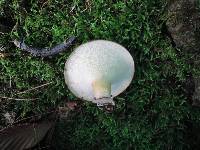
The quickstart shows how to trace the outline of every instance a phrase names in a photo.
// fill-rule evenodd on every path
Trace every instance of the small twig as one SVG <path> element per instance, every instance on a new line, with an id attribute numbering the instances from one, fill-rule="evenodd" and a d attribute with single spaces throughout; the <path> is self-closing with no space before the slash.
<path id="1" fill-rule="evenodd" d="M 10 80 L 9 81 L 9 87 L 12 88 L 12 81 L 11 76 L 9 76 Z"/>
<path id="2" fill-rule="evenodd" d="M 32 88 L 18 93 L 14 95 L 22 94 L 32 91 L 45 86 L 52 84 L 54 82 L 48 82 L 50 83 L 46 83 Z"/>
<path id="3" fill-rule="evenodd" d="M 40 98 L 27 99 L 19 98 L 5 97 L 0 97 L 0 99 L 14 100 L 19 101 L 31 101 L 39 99 Z"/>
<path id="4" fill-rule="evenodd" d="M 0 51 L 0 58 L 4 58 L 10 56 L 12 55 L 9 53 L 1 53 Z"/>

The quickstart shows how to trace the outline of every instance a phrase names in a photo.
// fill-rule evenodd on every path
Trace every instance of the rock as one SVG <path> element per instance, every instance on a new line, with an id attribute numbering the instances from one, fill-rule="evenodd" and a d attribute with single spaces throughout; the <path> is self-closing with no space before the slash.
<path id="1" fill-rule="evenodd" d="M 192 65 L 195 69 L 199 69 L 200 63 L 200 11 L 200 1 L 198 0 L 169 0 L 169 2 L 167 10 L 167 14 L 169 18 L 166 23 L 167 28 L 170 35 L 173 41 L 173 42 L 177 48 L 181 49 L 182 52 L 191 55 L 190 60 L 187 62 L 192 64 Z M 193 106 L 200 106 L 200 77 L 194 79 L 194 91 L 195 92 L 191 93 L 192 103 Z"/>
<path id="2" fill-rule="evenodd" d="M 200 8 L 198 8 L 199 5 L 198 0 L 171 0 L 169 3 L 168 10 L 168 14 L 169 18 L 166 24 L 169 32 L 170 33 L 173 40 L 176 45 L 176 47 L 181 49 L 187 52 L 200 52 Z"/>

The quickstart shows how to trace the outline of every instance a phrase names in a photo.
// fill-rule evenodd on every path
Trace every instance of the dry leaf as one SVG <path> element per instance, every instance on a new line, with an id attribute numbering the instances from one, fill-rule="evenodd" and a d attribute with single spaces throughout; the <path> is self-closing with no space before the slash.
<path id="1" fill-rule="evenodd" d="M 52 114 L 50 119 L 46 118 L 40 120 L 35 122 L 36 123 L 26 123 L 9 127 L 4 129 L 0 131 L 0 149 L 3 150 L 20 150 L 29 149 L 39 145 L 40 142 L 44 140 L 44 138 L 49 134 L 47 133 L 51 132 L 54 127 L 56 120 L 56 115 L 54 114 Z"/>

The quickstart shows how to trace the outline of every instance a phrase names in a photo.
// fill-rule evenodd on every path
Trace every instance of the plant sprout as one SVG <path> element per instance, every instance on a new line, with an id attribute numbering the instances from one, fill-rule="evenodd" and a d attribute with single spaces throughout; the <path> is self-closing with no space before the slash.
<path id="1" fill-rule="evenodd" d="M 90 101 L 97 104 L 97 106 L 106 106 L 110 105 L 114 106 L 115 104 L 113 98 L 118 95 L 122 92 L 128 87 L 132 80 L 134 73 L 134 62 L 132 57 L 128 51 L 122 46 L 114 42 L 103 40 L 96 40 L 81 45 L 75 49 L 73 53 L 71 54 L 66 62 L 64 71 L 65 81 L 69 88 L 72 93 L 76 96 L 85 100 Z"/>

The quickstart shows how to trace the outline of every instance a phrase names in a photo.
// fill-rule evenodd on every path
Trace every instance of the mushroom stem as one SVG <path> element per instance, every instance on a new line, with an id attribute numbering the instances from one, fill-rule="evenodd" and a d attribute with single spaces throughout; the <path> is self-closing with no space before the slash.
<path id="1" fill-rule="evenodd" d="M 114 106 L 115 104 L 115 102 L 114 102 L 112 97 L 106 97 L 98 99 L 97 99 L 93 102 L 96 103 L 98 107 L 110 105 Z"/>
<path id="2" fill-rule="evenodd" d="M 96 99 L 100 99 L 104 97 L 111 97 L 111 84 L 108 82 L 104 80 L 97 80 L 92 83 L 92 84 L 94 95 Z"/>
<path id="3" fill-rule="evenodd" d="M 108 105 L 108 104 L 115 105 L 115 104 L 111 95 L 111 83 L 107 81 L 103 80 L 95 80 L 92 84 L 94 95 L 95 97 L 93 102 L 97 104 L 97 106 L 101 106 Z"/>

